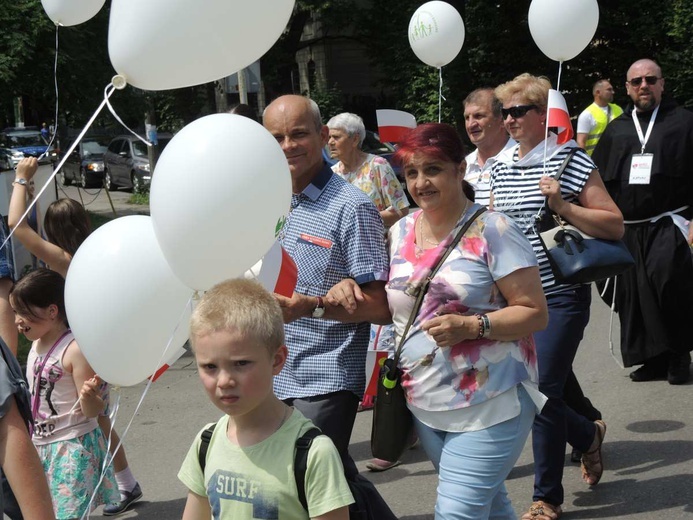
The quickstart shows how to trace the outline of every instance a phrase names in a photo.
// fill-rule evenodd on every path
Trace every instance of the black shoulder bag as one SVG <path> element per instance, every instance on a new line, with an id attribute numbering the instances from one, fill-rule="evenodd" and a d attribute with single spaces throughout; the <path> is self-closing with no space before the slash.
<path id="1" fill-rule="evenodd" d="M 401 383 L 402 370 L 398 367 L 403 345 L 407 338 L 407 334 L 417 315 L 430 283 L 434 276 L 452 251 L 459 243 L 462 237 L 471 225 L 487 209 L 481 208 L 462 226 L 438 262 L 417 291 L 415 303 L 408 321 L 404 329 L 394 357 L 386 360 L 378 382 L 377 394 L 373 416 L 371 438 L 371 450 L 374 457 L 389 461 L 397 461 L 408 446 L 413 423 L 411 414 L 407 407 L 406 399 Z"/>
<path id="2" fill-rule="evenodd" d="M 609 278 L 620 274 L 634 265 L 634 260 L 624 243 L 620 240 L 610 240 L 595 238 L 570 225 L 550 209 L 547 197 L 544 202 L 545 211 L 541 211 L 535 216 L 537 233 L 557 283 L 562 284 L 582 284 Z M 566 157 L 554 177 L 558 181 L 578 148 L 572 148 Z"/>

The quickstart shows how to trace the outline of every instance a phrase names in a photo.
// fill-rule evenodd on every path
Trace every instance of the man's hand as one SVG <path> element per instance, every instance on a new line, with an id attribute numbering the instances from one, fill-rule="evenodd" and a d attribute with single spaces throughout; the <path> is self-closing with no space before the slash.
<path id="1" fill-rule="evenodd" d="M 329 290 L 325 297 L 325 302 L 333 307 L 342 306 L 349 314 L 353 314 L 356 310 L 359 302 L 363 302 L 365 299 L 362 291 L 358 284 L 352 279 L 348 278 L 339 282 Z"/>
<path id="2" fill-rule="evenodd" d="M 688 234 L 688 242 L 689 246 L 693 247 L 693 221 L 692 219 L 689 223 Z"/>
<path id="3" fill-rule="evenodd" d="M 274 296 L 281 308 L 283 313 L 284 323 L 287 324 L 301 318 L 310 316 L 317 303 L 317 298 L 308 296 L 294 292 L 291 298 L 286 297 L 275 293 Z"/>

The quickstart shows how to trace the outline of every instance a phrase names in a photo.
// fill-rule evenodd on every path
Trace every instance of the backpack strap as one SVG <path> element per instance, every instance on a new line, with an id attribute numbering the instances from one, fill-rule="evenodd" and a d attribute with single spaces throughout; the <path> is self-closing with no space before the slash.
<path id="1" fill-rule="evenodd" d="M 201 433 L 201 440 L 200 447 L 198 453 L 198 458 L 199 464 L 203 474 L 205 469 L 206 463 L 206 457 L 212 435 L 217 423 L 214 423 L 206 429 Z"/>
<path id="2" fill-rule="evenodd" d="M 308 511 L 308 507 L 305 489 L 305 479 L 307 468 L 308 453 L 314 439 L 322 434 L 321 429 L 314 427 L 307 431 L 300 437 L 296 441 L 296 449 L 294 461 L 294 474 L 297 487 L 298 498 L 305 510 Z"/>

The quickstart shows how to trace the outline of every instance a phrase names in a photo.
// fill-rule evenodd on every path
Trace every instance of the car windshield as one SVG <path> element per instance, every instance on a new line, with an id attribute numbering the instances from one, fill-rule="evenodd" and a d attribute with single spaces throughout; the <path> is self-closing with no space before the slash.
<path id="1" fill-rule="evenodd" d="M 133 140 L 132 142 L 134 154 L 137 157 L 148 157 L 148 146 L 141 141 L 137 140 Z"/>
<path id="2" fill-rule="evenodd" d="M 361 148 L 364 152 L 378 155 L 387 153 L 391 153 L 395 151 L 394 147 L 388 143 L 384 143 L 380 141 L 378 135 L 372 132 L 368 131 L 365 138 Z"/>
<path id="3" fill-rule="evenodd" d="M 84 156 L 92 155 L 103 155 L 107 149 L 108 141 L 83 141 L 82 145 L 83 151 Z"/>
<path id="4" fill-rule="evenodd" d="M 39 132 L 30 132 L 32 133 L 10 134 L 7 135 L 7 140 L 11 148 L 12 147 L 42 146 L 46 145 Z"/>

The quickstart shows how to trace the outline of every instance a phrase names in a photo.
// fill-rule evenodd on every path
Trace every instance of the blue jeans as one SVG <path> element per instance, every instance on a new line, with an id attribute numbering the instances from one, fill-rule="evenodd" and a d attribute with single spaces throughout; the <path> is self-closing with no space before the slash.
<path id="1" fill-rule="evenodd" d="M 577 289 L 547 295 L 549 322 L 546 329 L 534 335 L 537 352 L 540 391 L 547 396 L 548 400 L 541 413 L 536 416 L 532 430 L 535 476 L 533 500 L 542 500 L 554 506 L 562 505 L 564 498 L 562 479 L 566 448 L 566 441 L 582 452 L 588 451 L 594 438 L 596 427 L 593 423 L 567 406 L 563 399 L 564 387 L 572 368 L 572 364 L 589 318 L 591 298 L 591 286 L 585 284 Z"/>
<path id="2" fill-rule="evenodd" d="M 431 428 L 415 419 L 415 425 L 423 447 L 439 474 L 438 494 L 435 509 L 435 520 L 473 520 L 492 519 L 515 520 L 516 518 L 505 488 L 504 481 L 520 455 L 530 431 L 536 410 L 534 404 L 524 388 L 520 385 L 517 390 L 521 406 L 521 415 L 483 430 L 467 432 L 447 432 Z"/>

